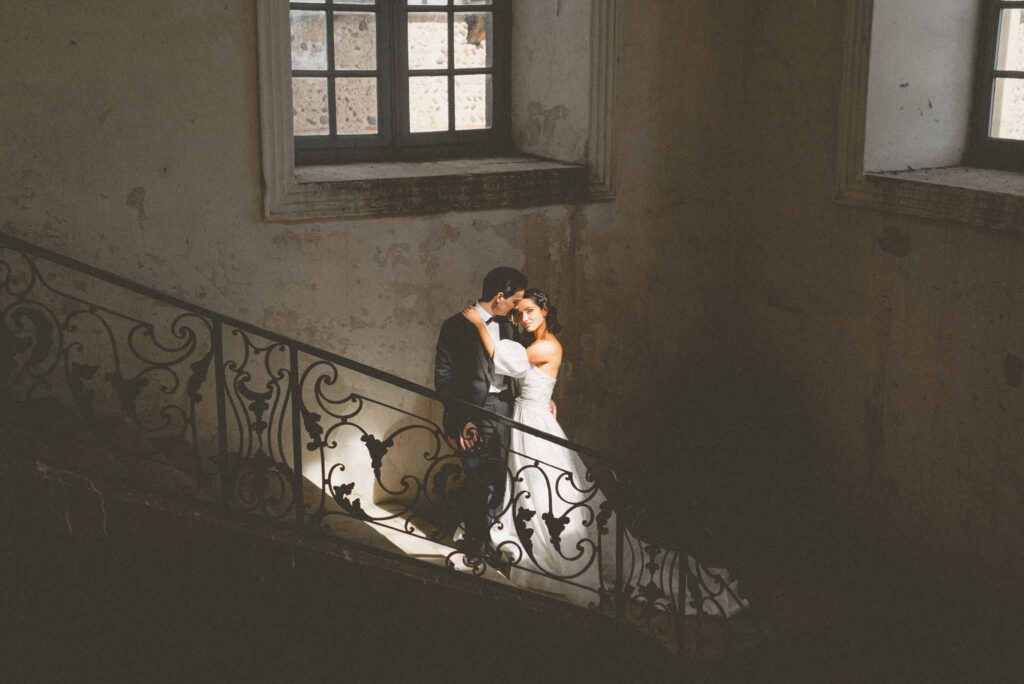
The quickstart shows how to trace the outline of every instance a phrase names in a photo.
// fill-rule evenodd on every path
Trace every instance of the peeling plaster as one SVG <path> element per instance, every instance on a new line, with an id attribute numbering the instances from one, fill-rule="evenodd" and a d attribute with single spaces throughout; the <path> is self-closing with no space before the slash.
<path id="1" fill-rule="evenodd" d="M 567 107 L 561 104 L 545 109 L 541 103 L 536 101 L 531 101 L 528 106 L 528 112 L 530 124 L 524 131 L 525 142 L 532 149 L 549 145 L 554 136 L 559 123 L 569 119 L 570 113 Z"/>
<path id="2" fill-rule="evenodd" d="M 443 222 L 436 222 L 429 226 L 426 238 L 421 241 L 418 246 L 420 256 L 419 261 L 425 268 L 427 275 L 435 277 L 440 267 L 440 254 L 448 245 L 457 243 L 461 236 L 461 231 L 453 225 Z"/>
<path id="3" fill-rule="evenodd" d="M 410 243 L 394 243 L 384 248 L 378 248 L 372 258 L 374 262 L 381 266 L 394 269 L 400 266 L 408 266 L 410 263 L 409 257 Z"/>

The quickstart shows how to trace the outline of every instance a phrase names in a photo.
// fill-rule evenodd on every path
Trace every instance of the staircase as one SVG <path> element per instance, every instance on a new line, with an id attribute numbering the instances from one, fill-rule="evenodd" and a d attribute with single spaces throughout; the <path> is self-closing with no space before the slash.
<path id="1" fill-rule="evenodd" d="M 87 508 L 94 538 L 110 541 L 110 501 L 126 516 L 158 517 L 151 528 L 175 536 L 182 520 L 203 521 L 211 539 L 232 549 L 259 540 L 243 557 L 268 566 L 259 576 L 277 588 L 273 570 L 282 555 L 301 553 L 314 570 L 291 580 L 289 620 L 301 621 L 303 610 L 318 634 L 331 627 L 301 588 L 308 583 L 328 601 L 340 600 L 345 588 L 379 582 L 383 575 L 413 579 L 422 592 L 467 593 L 482 600 L 478 615 L 458 618 L 474 625 L 486 615 L 540 614 L 619 645 L 588 650 L 589 667 L 611 653 L 641 653 L 652 672 L 670 662 L 676 674 L 696 672 L 695 666 L 761 647 L 773 636 L 773 624 L 763 616 L 764 603 L 738 594 L 724 577 L 699 565 L 687 552 L 696 539 L 667 540 L 654 529 L 645 534 L 643 503 L 630 499 L 630 469 L 600 453 L 468 405 L 464 409 L 577 451 L 591 464 L 593 491 L 602 490 L 611 505 L 592 512 L 601 536 L 588 561 L 601 567 L 588 609 L 516 588 L 507 571 L 461 561 L 452 544 L 459 518 L 452 502 L 461 478 L 460 456 L 438 426 L 444 400 L 433 390 L 350 359 L 229 317 L 0 233 L 0 407 L 3 413 L 2 468 L 27 491 L 61 490 L 95 502 Z M 23 528 L 49 530 L 34 548 L 32 568 L 104 562 L 90 546 L 75 545 L 62 560 L 50 533 L 61 528 L 60 506 L 52 502 Z M 191 568 L 193 563 L 158 538 L 143 543 L 135 533 L 130 543 L 165 559 L 165 568 Z M 239 568 L 239 559 L 204 547 L 213 568 Z M 330 582 L 321 572 L 335 573 L 339 562 L 360 578 L 350 585 Z M 397 623 L 423 624 L 425 617 L 396 607 Z M 555 638 L 535 620 L 522 623 L 524 632 Z M 316 658 L 292 666 L 308 680 Z M 76 536 L 73 516 L 65 512 L 66 535 Z M 505 640 L 537 648 L 538 638 Z M 463 642 L 474 642 L 473 630 L 457 630 Z M 267 611 L 281 610 L 277 598 L 268 598 Z M 56 571 L 50 579 L 58 586 L 69 578 Z M 293 624 L 288 644 L 304 636 Z M 725 619 L 727 604 L 744 608 Z"/>

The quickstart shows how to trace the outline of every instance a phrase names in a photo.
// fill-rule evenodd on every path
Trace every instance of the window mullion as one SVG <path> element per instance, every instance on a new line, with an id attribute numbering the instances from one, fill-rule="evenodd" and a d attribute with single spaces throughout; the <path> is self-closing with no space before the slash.
<path id="1" fill-rule="evenodd" d="M 401 141 L 408 133 L 409 106 L 408 83 L 408 14 L 404 0 L 382 0 L 390 4 L 389 15 L 392 23 L 394 43 L 390 51 L 393 62 L 391 71 L 392 81 L 391 91 L 393 99 L 393 116 L 391 148 L 396 150 Z"/>
<path id="2" fill-rule="evenodd" d="M 396 51 L 395 45 L 397 40 L 395 11 L 398 3 L 396 0 L 378 0 L 378 15 L 381 26 L 378 37 L 378 94 L 379 120 L 381 124 L 380 130 L 385 146 L 389 149 L 393 147 L 397 138 L 396 124 L 399 118 L 396 114 L 397 101 L 396 94 L 396 84 L 398 80 L 396 72 L 398 60 L 395 55 Z"/>
<path id="3" fill-rule="evenodd" d="M 337 136 L 336 86 L 335 72 L 334 21 L 334 10 L 329 6 L 326 12 L 326 25 L 327 33 L 326 38 L 328 85 L 328 101 L 329 135 L 333 138 Z"/>
<path id="4" fill-rule="evenodd" d="M 451 133 L 455 131 L 455 79 L 454 75 L 455 65 L 454 34 L 454 0 L 448 0 L 447 30 L 448 50 L 447 78 L 448 86 L 448 132 Z"/>

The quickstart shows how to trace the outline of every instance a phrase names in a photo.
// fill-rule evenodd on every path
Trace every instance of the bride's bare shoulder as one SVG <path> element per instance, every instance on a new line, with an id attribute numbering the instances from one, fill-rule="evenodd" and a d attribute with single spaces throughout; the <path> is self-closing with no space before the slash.
<path id="1" fill-rule="evenodd" d="M 545 339 L 536 341 L 528 348 L 528 355 L 533 359 L 548 361 L 559 359 L 562 354 L 562 347 L 559 341 L 553 337 L 549 337 Z"/>

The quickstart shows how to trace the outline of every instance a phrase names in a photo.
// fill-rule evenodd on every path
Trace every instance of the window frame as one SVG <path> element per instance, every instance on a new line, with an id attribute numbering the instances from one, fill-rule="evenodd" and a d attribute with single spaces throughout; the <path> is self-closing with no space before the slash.
<path id="1" fill-rule="evenodd" d="M 404 0 L 377 0 L 372 4 L 357 4 L 340 0 L 323 0 L 310 2 L 288 2 L 288 9 L 326 12 L 327 70 L 290 70 L 290 78 L 307 77 L 327 78 L 329 115 L 333 131 L 336 124 L 335 84 L 339 77 L 377 77 L 378 133 L 317 136 L 293 136 L 295 166 L 343 164 L 353 162 L 382 162 L 425 161 L 505 155 L 514 152 L 511 137 L 511 0 L 490 0 L 489 4 L 455 4 L 455 0 L 436 5 L 410 5 Z M 333 22 L 334 12 L 372 12 L 376 14 L 377 69 L 371 71 L 338 70 L 334 58 Z M 448 18 L 448 45 L 449 63 L 445 69 L 410 71 L 408 63 L 408 17 L 410 13 L 445 13 Z M 410 76 L 446 76 L 448 80 L 449 130 L 444 132 L 410 133 L 409 128 L 409 97 L 407 84 Z M 492 12 L 491 66 L 484 68 L 456 68 L 454 61 L 454 24 L 457 13 Z M 491 74 L 492 124 L 488 129 L 454 130 L 455 110 L 454 80 L 457 75 Z"/>
<path id="2" fill-rule="evenodd" d="M 1024 171 L 1024 141 L 992 137 L 991 124 L 995 99 L 996 78 L 1014 78 L 1024 80 L 1024 70 L 997 70 L 997 54 L 999 39 L 1001 11 L 1008 9 L 1024 9 L 1024 1 L 1014 0 L 983 0 L 979 25 L 978 56 L 975 82 L 974 103 L 972 110 L 970 140 L 964 160 L 966 166 L 1013 171 Z"/>

